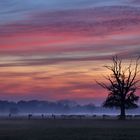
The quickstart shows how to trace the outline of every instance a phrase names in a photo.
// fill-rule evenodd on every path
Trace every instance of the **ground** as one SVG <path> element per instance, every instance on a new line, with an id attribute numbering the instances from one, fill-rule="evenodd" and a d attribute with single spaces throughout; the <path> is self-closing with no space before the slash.
<path id="1" fill-rule="evenodd" d="M 44 120 L 36 120 L 16 119 L 1 119 L 0 122 L 0 140 L 140 140 L 140 120 L 127 120 L 125 121 L 115 120 L 93 119 L 95 120 L 89 119 L 83 119 L 85 120 L 79 119 L 74 119 L 68 120 L 58 119 L 52 120 L 54 119 Z"/>

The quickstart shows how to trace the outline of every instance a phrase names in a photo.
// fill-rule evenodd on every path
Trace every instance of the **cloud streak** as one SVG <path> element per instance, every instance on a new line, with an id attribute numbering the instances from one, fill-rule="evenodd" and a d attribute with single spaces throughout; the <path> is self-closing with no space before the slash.
<path id="1" fill-rule="evenodd" d="M 135 27 L 140 25 L 140 9 L 138 8 L 131 7 L 127 6 L 106 6 L 104 7 L 92 8 L 88 9 L 70 10 L 66 10 L 54 12 L 41 12 L 31 16 L 29 19 L 24 20 L 21 22 L 12 23 L 0 26 L 1 33 L 1 36 L 20 35 L 24 35 L 34 33 L 43 33 L 47 35 L 60 33 L 60 35 L 63 34 L 87 35 L 107 35 L 113 32 L 119 31 L 125 31 L 129 28 Z"/>
<path id="2" fill-rule="evenodd" d="M 102 0 L 77 0 L 78 1 L 72 0 L 68 2 L 64 0 L 54 0 L 50 1 L 42 0 L 38 1 L 30 0 L 21 1 L 13 0 L 14 1 L 6 0 L 0 2 L 0 76 L 0 80 L 4 82 L 0 87 L 0 97 L 8 98 L 12 96 L 17 99 L 25 97 L 27 98 L 43 98 L 56 100 L 59 99 L 81 99 L 83 102 L 83 99 L 100 98 L 104 98 L 105 92 L 95 84 L 95 79 L 102 80 L 101 74 L 107 74 L 108 72 L 102 66 L 110 63 L 109 59 L 116 54 L 128 59 L 139 55 L 140 49 L 139 45 L 140 43 L 140 6 L 138 1 L 134 0 L 110 0 L 106 1 Z M 12 78 L 13 83 L 9 83 Z M 93 82 L 93 86 L 89 83 Z"/>

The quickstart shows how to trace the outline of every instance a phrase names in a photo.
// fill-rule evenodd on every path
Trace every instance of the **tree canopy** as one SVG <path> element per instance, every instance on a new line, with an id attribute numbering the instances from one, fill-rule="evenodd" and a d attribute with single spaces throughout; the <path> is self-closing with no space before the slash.
<path id="1" fill-rule="evenodd" d="M 122 118 L 125 118 L 125 109 L 130 109 L 138 107 L 137 102 L 139 99 L 139 95 L 138 97 L 135 93 L 138 88 L 139 88 L 138 84 L 140 80 L 138 79 L 137 78 L 138 74 L 140 71 L 138 65 L 139 67 L 139 62 L 140 58 L 138 57 L 133 63 L 132 59 L 130 63 L 127 67 L 123 66 L 122 59 L 121 59 L 116 56 L 112 59 L 113 64 L 105 67 L 106 68 L 112 72 L 112 74 L 105 77 L 109 83 L 109 85 L 104 83 L 99 83 L 98 81 L 98 84 L 109 91 L 109 93 L 103 105 L 105 107 L 113 108 L 112 107 L 120 108 L 121 112 L 120 116 L 122 116 Z"/>

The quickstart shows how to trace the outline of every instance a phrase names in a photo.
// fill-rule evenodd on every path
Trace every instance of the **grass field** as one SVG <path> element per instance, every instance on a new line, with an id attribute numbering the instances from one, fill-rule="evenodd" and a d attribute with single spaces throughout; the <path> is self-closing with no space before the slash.
<path id="1" fill-rule="evenodd" d="M 9 120 L 3 119 L 1 120 L 0 121 L 0 140 L 140 140 L 140 120 L 129 120 L 125 121 L 113 120 L 92 120 L 88 119 L 82 120 L 64 120 L 60 119 L 52 120 L 19 120 L 21 119 Z"/>

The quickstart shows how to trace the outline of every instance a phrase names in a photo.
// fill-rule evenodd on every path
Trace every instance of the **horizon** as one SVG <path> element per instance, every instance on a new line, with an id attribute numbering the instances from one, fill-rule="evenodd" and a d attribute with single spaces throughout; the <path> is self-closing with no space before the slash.
<path id="1" fill-rule="evenodd" d="M 111 60 L 113 56 L 117 55 L 122 58 L 124 62 L 124 66 L 128 64 L 132 59 L 138 57 L 140 54 L 140 4 L 139 0 L 110 0 L 106 1 L 102 0 L 87 0 L 86 2 L 83 0 L 72 0 L 68 2 L 64 0 L 50 0 L 52 1 L 40 0 L 36 1 L 32 0 L 17 1 L 17 0 L 0 1 L 0 100 L 18 101 L 19 100 L 47 100 L 51 101 L 64 100 L 73 100 L 81 104 L 90 103 L 95 103 L 95 105 L 99 105 L 104 101 L 107 96 L 107 91 L 99 86 L 96 81 L 106 82 L 103 76 L 110 74 L 111 73 L 102 66 L 106 65 L 110 65 L 112 61 Z M 140 96 L 140 90 L 137 90 L 136 94 Z M 140 80 L 140 75 L 137 76 Z"/>

